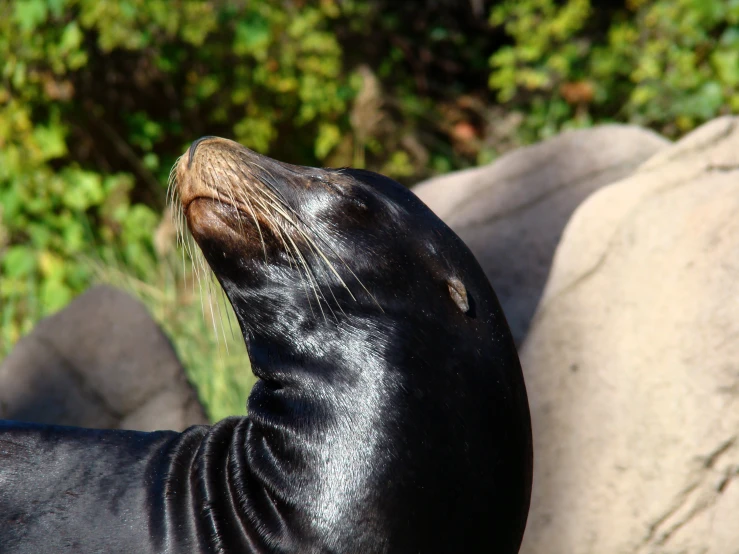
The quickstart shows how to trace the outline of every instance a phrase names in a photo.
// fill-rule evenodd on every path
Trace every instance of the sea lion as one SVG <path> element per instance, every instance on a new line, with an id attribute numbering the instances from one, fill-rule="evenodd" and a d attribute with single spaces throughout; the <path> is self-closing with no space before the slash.
<path id="1" fill-rule="evenodd" d="M 182 433 L 102 431 L 7 422 L 0 425 L 0 542 L 3 552 L 467 552 L 513 553 L 518 550 L 527 517 L 532 471 L 531 429 L 523 376 L 505 318 L 484 273 L 460 239 L 405 187 L 384 176 L 362 170 L 305 168 L 275 161 L 222 138 L 205 137 L 193 143 L 174 169 L 175 190 L 189 229 L 234 308 L 258 382 L 248 400 L 249 415 L 189 429 Z"/>

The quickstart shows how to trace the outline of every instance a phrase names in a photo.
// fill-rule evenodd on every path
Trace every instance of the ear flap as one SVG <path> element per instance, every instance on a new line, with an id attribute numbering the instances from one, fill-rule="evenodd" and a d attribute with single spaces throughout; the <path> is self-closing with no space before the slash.
<path id="1" fill-rule="evenodd" d="M 458 278 L 454 277 L 447 280 L 447 283 L 451 298 L 463 313 L 467 313 L 469 309 L 469 305 L 466 288 L 462 282 Z"/>

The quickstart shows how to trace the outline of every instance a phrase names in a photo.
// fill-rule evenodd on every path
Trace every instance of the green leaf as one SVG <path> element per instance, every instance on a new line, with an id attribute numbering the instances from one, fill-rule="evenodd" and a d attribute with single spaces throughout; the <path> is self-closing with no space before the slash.
<path id="1" fill-rule="evenodd" d="M 234 52 L 239 55 L 263 53 L 270 39 L 270 27 L 269 22 L 260 14 L 256 13 L 252 13 L 237 23 L 233 47 Z"/>
<path id="2" fill-rule="evenodd" d="M 697 97 L 698 101 L 694 111 L 695 114 L 704 119 L 709 119 L 717 115 L 719 109 L 723 103 L 723 89 L 720 83 L 713 81 L 707 81 L 701 88 Z"/>
<path id="3" fill-rule="evenodd" d="M 142 164 L 148 169 L 153 171 L 159 168 L 159 158 L 154 152 L 146 154 L 142 159 Z"/>
<path id="4" fill-rule="evenodd" d="M 83 34 L 76 21 L 72 21 L 65 27 L 59 44 L 61 51 L 67 53 L 80 47 L 83 38 Z"/>
<path id="5" fill-rule="evenodd" d="M 735 86 L 739 85 L 739 50 L 730 50 L 728 51 L 716 51 L 711 56 L 711 60 L 721 81 L 726 85 Z"/>
<path id="6" fill-rule="evenodd" d="M 2 260 L 3 273 L 5 277 L 12 278 L 26 277 L 32 275 L 36 269 L 36 258 L 32 249 L 24 246 L 11 246 L 5 253 Z"/>
<path id="7" fill-rule="evenodd" d="M 315 154 L 318 159 L 324 159 L 327 155 L 341 140 L 341 134 L 337 125 L 328 123 L 320 123 L 315 145 Z"/>
<path id="8" fill-rule="evenodd" d="M 85 227 L 76 221 L 65 226 L 63 230 L 63 239 L 66 253 L 71 254 L 76 254 L 82 252 L 86 244 L 85 239 Z"/>
<path id="9" fill-rule="evenodd" d="M 38 249 L 45 248 L 49 245 L 53 231 L 48 224 L 36 223 L 35 222 L 28 226 L 28 233 L 31 239 L 33 246 Z"/>
<path id="10" fill-rule="evenodd" d="M 48 15 L 47 8 L 47 3 L 43 0 L 22 0 L 15 2 L 13 18 L 18 24 L 22 31 L 27 32 L 31 31 L 46 20 Z"/>
<path id="11" fill-rule="evenodd" d="M 49 251 L 42 251 L 38 257 L 39 268 L 44 279 L 49 280 L 54 280 L 62 282 L 66 273 L 65 268 L 64 260 L 58 256 Z"/>
<path id="12" fill-rule="evenodd" d="M 48 160 L 61 157 L 67 153 L 67 149 L 65 139 L 65 129 L 60 125 L 52 125 L 47 127 L 43 126 L 37 126 L 33 132 L 33 137 L 40 150 L 44 160 Z"/>
<path id="13" fill-rule="evenodd" d="M 42 281 L 40 293 L 40 301 L 45 313 L 50 313 L 58 311 L 69 303 L 72 298 L 72 291 L 61 281 L 50 279 Z"/>
<path id="14" fill-rule="evenodd" d="M 65 206 L 75 211 L 83 211 L 87 209 L 91 206 L 100 204 L 104 198 L 104 194 L 102 184 L 102 180 L 99 174 L 86 171 L 75 171 L 68 174 L 68 184 L 62 199 Z"/>
<path id="15" fill-rule="evenodd" d="M 69 2 L 68 0 L 45 0 L 53 17 L 57 18 L 61 17 L 63 13 L 65 8 Z"/>

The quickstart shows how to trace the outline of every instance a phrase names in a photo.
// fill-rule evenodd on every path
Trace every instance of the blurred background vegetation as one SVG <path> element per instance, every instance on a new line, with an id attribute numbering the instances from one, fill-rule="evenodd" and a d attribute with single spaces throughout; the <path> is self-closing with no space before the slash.
<path id="1" fill-rule="evenodd" d="M 366 167 L 410 184 L 428 176 L 491 161 L 503 152 L 550 136 L 564 129 L 614 121 L 644 125 L 674 139 L 717 115 L 739 112 L 739 0 L 504 0 L 429 0 L 415 3 L 384 0 L 181 0 L 5 0 L 0 7 L 0 359 L 42 317 L 59 309 L 95 281 L 111 282 L 139 296 L 170 335 L 213 419 L 242 412 L 252 380 L 243 344 L 201 306 L 200 294 L 180 256 L 165 208 L 166 179 L 173 163 L 195 138 L 204 135 L 227 136 L 271 157 L 298 164 Z"/>

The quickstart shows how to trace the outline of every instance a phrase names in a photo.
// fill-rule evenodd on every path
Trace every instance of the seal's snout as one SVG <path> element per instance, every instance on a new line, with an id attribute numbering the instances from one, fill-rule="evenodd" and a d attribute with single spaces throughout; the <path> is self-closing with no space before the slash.
<path id="1" fill-rule="evenodd" d="M 195 152 L 198 146 L 203 142 L 210 139 L 215 139 L 218 137 L 212 136 L 203 136 L 193 142 L 190 147 L 188 153 L 188 170 L 191 167 L 193 160 Z"/>

